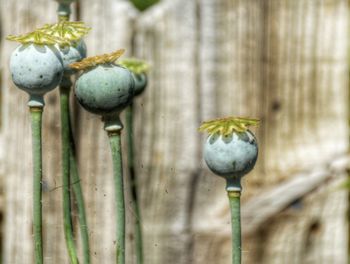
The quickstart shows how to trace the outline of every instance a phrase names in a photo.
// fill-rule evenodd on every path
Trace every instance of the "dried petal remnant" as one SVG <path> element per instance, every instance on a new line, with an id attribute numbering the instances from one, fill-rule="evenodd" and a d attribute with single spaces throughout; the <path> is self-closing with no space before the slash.
<path id="1" fill-rule="evenodd" d="M 96 66 L 100 64 L 114 64 L 120 56 L 122 56 L 125 51 L 123 48 L 112 53 L 95 56 L 86 58 L 79 62 L 74 63 L 70 64 L 70 67 L 77 70 L 85 70 L 92 67 Z"/>
<path id="2" fill-rule="evenodd" d="M 210 134 L 212 135 L 217 133 L 224 136 L 229 135 L 236 132 L 241 133 L 247 131 L 249 126 L 257 126 L 260 120 L 256 119 L 245 118 L 235 117 L 227 117 L 229 118 L 224 118 L 207 121 L 202 123 L 202 124 L 198 130 L 202 132 L 206 131 Z"/>

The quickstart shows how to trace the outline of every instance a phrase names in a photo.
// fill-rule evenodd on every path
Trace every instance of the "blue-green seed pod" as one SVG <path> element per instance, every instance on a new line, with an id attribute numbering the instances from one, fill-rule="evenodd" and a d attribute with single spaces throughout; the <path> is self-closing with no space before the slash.
<path id="1" fill-rule="evenodd" d="M 10 60 L 10 70 L 12 74 L 12 78 L 17 87 L 24 90 L 31 95 L 37 95 L 41 96 L 55 88 L 61 81 L 63 73 L 63 62 L 59 51 L 54 46 L 48 45 L 24 44 L 18 47 L 12 54 Z"/>
<path id="2" fill-rule="evenodd" d="M 130 71 L 123 67 L 112 64 L 100 64 L 84 73 L 80 76 L 76 83 L 75 92 L 76 98 L 83 107 L 90 112 L 102 115 L 106 115 L 114 113 L 118 113 L 124 109 L 131 101 L 133 96 L 135 83 Z"/>
<path id="3" fill-rule="evenodd" d="M 146 87 L 148 82 L 148 79 L 146 73 L 139 73 L 141 74 L 132 73 L 134 79 L 135 85 L 134 95 L 136 96 L 142 93 Z"/>
<path id="4" fill-rule="evenodd" d="M 79 52 L 81 59 L 82 59 L 86 58 L 87 54 L 87 49 L 85 41 L 82 39 L 77 43 L 76 47 Z"/>
<path id="5" fill-rule="evenodd" d="M 255 137 L 251 131 L 248 130 L 244 132 L 235 132 L 228 135 L 222 135 L 216 134 L 210 135 L 206 141 L 204 148 L 204 158 L 208 166 L 214 173 L 227 179 L 234 178 L 240 178 L 252 170 L 256 162 L 258 155 L 258 145 Z"/>
<path id="6" fill-rule="evenodd" d="M 85 42 L 82 40 L 79 41 L 71 46 L 67 46 L 59 47 L 57 44 L 57 49 L 59 49 L 62 58 L 64 69 L 64 73 L 70 75 L 75 73 L 76 71 L 72 69 L 69 65 L 75 62 L 76 62 L 80 61 L 86 57 L 86 52 L 87 54 Z"/>

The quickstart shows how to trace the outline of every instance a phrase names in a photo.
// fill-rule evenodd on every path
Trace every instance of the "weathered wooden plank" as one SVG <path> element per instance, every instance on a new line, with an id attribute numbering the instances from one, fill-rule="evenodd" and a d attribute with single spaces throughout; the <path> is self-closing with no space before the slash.
<path id="1" fill-rule="evenodd" d="M 344 264 L 348 263 L 347 247 L 348 239 L 347 235 L 348 225 L 346 219 L 348 202 L 347 199 L 348 195 L 347 190 L 338 188 L 346 178 L 346 174 L 343 173 L 327 184 L 320 188 L 314 193 L 296 203 L 283 213 L 265 224 L 265 231 L 264 250 L 258 258 L 253 259 L 252 263 L 280 263 L 292 264 L 293 263 L 335 263 Z M 248 249 L 248 253 L 255 254 Z"/>
<path id="2" fill-rule="evenodd" d="M 347 33 L 346 26 L 348 16 L 347 1 L 224 1 L 200 1 L 199 12 L 199 22 L 202 26 L 200 48 L 203 60 L 200 65 L 202 94 L 201 102 L 203 119 L 219 116 L 236 115 L 261 117 L 262 123 L 257 132 L 260 149 L 260 155 L 255 171 L 244 180 L 243 200 L 254 199 L 256 194 L 268 186 L 272 189 L 280 182 L 290 177 L 294 177 L 295 173 L 320 164 L 335 157 L 340 153 L 345 153 L 348 145 L 347 130 L 347 93 L 348 74 L 346 40 Z M 194 252 L 193 263 L 212 262 L 217 258 L 224 263 L 229 261 L 230 241 L 220 227 L 228 225 L 229 215 L 227 200 L 224 190 L 224 181 L 212 176 L 205 170 L 199 180 L 193 214 Z M 254 251 L 243 255 L 246 263 L 257 263 L 257 258 L 249 260 L 249 254 L 258 254 Z M 259 231 L 256 235 L 261 237 L 261 243 L 267 236 Z M 267 248 L 259 246 L 255 251 L 262 252 Z M 203 230 L 211 227 L 215 228 L 213 232 Z M 197 227 L 202 231 L 196 232 Z M 212 251 L 205 250 L 212 247 Z"/>
<path id="3" fill-rule="evenodd" d="M 7 191 L 7 208 L 5 221 L 6 228 L 4 258 L 5 263 L 31 263 L 29 256 L 32 256 L 31 219 L 31 153 L 30 126 L 26 103 L 26 95 L 13 87 L 8 72 L 7 65 L 10 54 L 15 45 L 5 41 L 2 52 L 2 65 L 4 65 L 4 98 L 5 103 L 4 112 L 5 140 L 9 150 L 5 171 L 8 176 L 5 187 Z M 44 189 L 43 206 L 45 214 L 44 224 L 45 260 L 49 263 L 64 263 L 68 261 L 64 242 L 61 210 L 60 166 L 59 113 L 57 91 L 46 97 L 47 106 L 44 113 L 43 145 L 44 159 Z M 110 41 L 123 39 L 122 32 L 126 32 L 129 37 L 132 33 L 130 25 L 121 17 L 129 17 L 128 9 L 129 5 L 124 1 L 117 2 L 113 1 L 113 6 L 107 1 L 102 10 L 94 9 L 96 12 L 103 11 L 105 16 L 96 15 L 100 19 L 91 24 L 97 29 L 97 33 L 87 41 L 90 49 L 93 53 L 107 52 L 120 47 Z M 5 10 L 13 12 L 13 16 L 3 16 L 4 35 L 27 32 L 44 23 L 56 21 L 56 13 L 57 3 L 53 1 L 38 1 L 34 2 L 22 1 L 19 5 L 18 1 L 6 1 L 3 6 Z M 100 258 L 94 257 L 101 261 L 108 259 L 102 252 L 109 252 L 110 259 L 114 259 L 113 242 L 113 220 L 110 216 L 113 212 L 106 211 L 105 216 L 101 218 L 110 222 L 107 226 L 102 224 L 103 230 L 97 228 L 102 225 L 100 220 L 96 225 L 97 230 L 92 229 L 91 233 L 101 234 L 105 238 L 110 242 L 107 247 L 102 240 L 96 240 L 92 234 L 93 248 L 96 252 L 101 252 Z M 93 195 L 89 200 L 89 194 L 87 190 L 87 199 L 88 205 L 104 201 L 103 190 L 99 200 L 95 201 Z M 88 206 L 89 219 L 94 217 L 101 220 L 99 212 L 90 210 Z M 98 203 L 97 208 L 106 209 L 114 207 L 111 199 L 107 208 Z M 112 25 L 116 14 L 119 18 L 117 27 Z M 85 4 L 81 4 L 83 17 L 88 16 L 84 11 Z M 94 182 L 90 181 L 89 189 L 96 188 Z M 109 149 L 108 145 L 104 145 L 106 154 Z M 101 32 L 108 37 L 101 39 Z M 129 46 L 123 40 L 122 47 Z M 88 144 L 88 148 L 93 148 L 93 144 Z M 85 126 L 85 122 L 81 120 L 81 125 Z M 94 159 L 99 164 L 105 164 Z M 119 32 L 118 37 L 114 32 Z M 92 12 L 88 7 L 88 13 Z M 95 176 L 97 180 L 102 178 Z M 102 138 L 103 133 L 99 132 Z M 35 5 L 35 9 L 31 8 Z M 99 42 L 95 42 L 97 38 Z M 107 50 L 110 46 L 111 50 Z"/>
<path id="4" fill-rule="evenodd" d="M 262 1 L 207 1 L 200 1 L 199 9 L 200 19 L 200 34 L 201 44 L 199 48 L 201 56 L 201 98 L 202 120 L 224 116 L 232 115 L 261 117 L 261 108 L 267 102 L 263 96 L 262 81 L 264 74 L 262 66 L 264 33 L 263 28 L 264 8 L 262 8 Z M 192 222 L 193 248 L 191 263 L 229 263 L 231 258 L 231 242 L 230 238 L 228 201 L 224 189 L 224 180 L 214 176 L 208 170 L 203 170 L 198 184 Z M 260 155 L 257 170 L 264 170 L 264 155 Z M 260 147 L 264 152 L 264 147 L 259 136 Z M 212 54 L 210 60 L 207 54 Z"/>
<path id="5" fill-rule="evenodd" d="M 6 151 L 6 162 L 4 168 L 6 176 L 4 184 L 6 192 L 5 226 L 3 258 L 4 263 L 32 263 L 33 256 L 32 247 L 32 167 L 31 144 L 31 135 L 27 101 L 27 95 L 15 88 L 11 80 L 8 68 L 9 57 L 16 44 L 4 40 L 4 37 L 10 34 L 19 34 L 31 31 L 36 27 L 56 20 L 55 11 L 57 7 L 54 1 L 38 0 L 34 1 L 2 1 L 2 22 L 2 54 L 1 63 L 3 70 L 2 90 L 3 94 L 3 125 L 4 147 Z M 44 219 L 45 242 L 44 246 L 46 261 L 53 263 L 59 263 L 66 262 L 61 223 L 60 191 L 49 191 L 60 184 L 59 173 L 60 169 L 58 160 L 60 156 L 59 143 L 59 129 L 58 125 L 59 119 L 57 93 L 53 92 L 46 96 L 47 107 L 44 111 L 44 118 L 43 149 L 46 154 L 43 166 L 43 182 L 44 186 L 43 205 L 46 215 Z"/>
<path id="6" fill-rule="evenodd" d="M 78 140 L 79 160 L 80 170 L 88 216 L 88 220 L 92 254 L 92 259 L 94 263 L 115 263 L 115 215 L 113 179 L 111 155 L 107 135 L 103 129 L 103 125 L 99 116 L 88 113 L 77 105 L 76 122 L 76 135 Z M 89 0 L 85 0 L 80 2 L 80 19 L 87 23 L 92 29 L 86 40 L 89 56 L 111 52 L 124 47 L 129 55 L 131 51 L 132 35 L 133 33 L 132 26 L 135 10 L 128 1 L 105 0 L 101 1 Z M 130 251 L 133 247 L 127 243 L 127 249 L 128 263 L 132 263 Z M 127 205 L 127 216 L 129 220 L 132 215 L 131 207 Z M 131 238 L 131 232 L 128 228 L 134 225 L 127 225 L 128 238 Z M 125 190 L 128 189 L 126 184 Z"/>
<path id="7" fill-rule="evenodd" d="M 151 62 L 150 83 L 146 93 L 135 101 L 136 117 L 137 170 L 140 176 L 141 195 L 146 245 L 146 263 L 230 263 L 229 213 L 223 180 L 212 176 L 204 167 L 201 157 L 201 137 L 196 130 L 201 120 L 228 115 L 256 116 L 262 118 L 262 126 L 256 131 L 260 144 L 260 157 L 255 172 L 244 181 L 244 199 L 254 199 L 254 195 L 285 180 L 291 180 L 296 171 L 307 169 L 332 158 L 347 149 L 347 97 L 348 69 L 346 55 L 348 42 L 346 32 L 348 13 L 345 0 L 323 1 L 226 0 L 176 1 L 163 1 L 140 16 L 136 22 L 136 30 L 132 30 L 134 11 L 126 1 L 105 0 L 101 1 L 86 0 L 80 2 L 81 19 L 94 28 L 87 40 L 90 55 L 122 48 L 134 50 L 134 54 Z M 8 152 L 5 166 L 6 180 L 6 206 L 5 263 L 28 263 L 28 256 L 32 256 L 31 239 L 31 141 L 25 95 L 12 87 L 7 67 L 8 57 L 15 45 L 5 42 L 2 48 L 1 64 L 4 70 L 4 143 Z M 109 147 L 99 117 L 91 115 L 77 107 L 75 125 L 82 181 L 86 199 L 94 262 L 114 262 L 114 218 L 113 193 Z M 44 245 L 48 263 L 67 263 L 61 227 L 61 197 L 59 171 L 59 119 L 56 94 L 46 98 L 49 106 L 45 112 L 45 185 L 44 208 L 48 214 L 45 220 L 45 241 L 56 241 Z M 244 253 L 245 263 L 256 263 L 262 259 L 267 263 L 276 256 L 276 263 L 287 263 L 293 254 L 306 263 L 315 263 L 316 253 L 331 243 L 336 245 L 328 231 L 314 237 L 322 239 L 322 243 L 313 243 L 306 252 L 294 244 L 310 241 L 299 235 L 313 227 L 311 219 L 300 211 L 292 219 L 300 222 L 301 231 L 294 235 L 292 222 L 282 217 L 273 219 L 276 229 L 258 231 L 253 238 L 246 238 Z M 32 1 L 2 1 L 2 11 L 11 12 L 11 16 L 2 16 L 4 35 L 23 32 L 45 22 L 54 21 L 56 5 L 53 1 L 36 0 Z M 333 205 L 320 203 L 317 198 L 311 198 L 306 208 L 313 208 L 314 216 L 326 220 L 324 226 L 333 228 L 325 209 Z M 342 263 L 345 250 L 340 245 L 339 250 L 325 251 L 323 262 Z M 339 222 L 336 236 L 343 244 L 346 231 L 343 222 Z M 345 207 L 339 206 L 333 213 L 338 222 L 344 216 Z M 343 197 L 329 194 L 329 201 L 341 204 Z M 129 243 L 127 247 L 130 256 L 132 247 Z M 133 214 L 128 207 L 128 218 Z"/>
<path id="8" fill-rule="evenodd" d="M 197 176 L 199 160 L 198 150 L 199 138 L 196 130 L 199 123 L 198 94 L 199 85 L 197 81 L 198 56 L 196 50 L 198 46 L 196 12 L 196 1 L 184 1 L 165 1 L 144 13 L 136 22 L 135 54 L 151 63 L 152 67 L 149 75 L 150 83 L 143 96 L 135 101 L 136 114 L 135 123 L 136 127 L 137 165 L 137 170 L 140 179 L 142 210 L 144 220 L 146 263 L 171 263 L 175 261 L 179 263 L 188 263 L 188 255 L 191 249 L 191 241 L 189 232 L 193 198 L 192 185 Z"/>
<path id="9" fill-rule="evenodd" d="M 242 231 L 244 235 L 251 235 L 259 229 L 265 223 L 271 218 L 277 215 L 287 207 L 306 196 L 310 193 L 319 188 L 328 184 L 332 177 L 342 175 L 346 172 L 350 165 L 350 161 L 348 156 L 344 156 L 333 161 L 329 164 L 325 164 L 324 166 L 317 168 L 310 172 L 306 172 L 295 175 L 288 180 L 276 186 L 259 191 L 260 193 L 252 198 L 244 204 L 242 212 L 242 221 L 244 224 Z"/>

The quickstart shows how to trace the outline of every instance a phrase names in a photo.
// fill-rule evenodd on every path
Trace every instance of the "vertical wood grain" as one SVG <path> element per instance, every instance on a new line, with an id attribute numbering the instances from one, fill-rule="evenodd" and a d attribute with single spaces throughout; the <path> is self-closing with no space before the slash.
<path id="1" fill-rule="evenodd" d="M 191 88 L 196 91 L 194 96 L 201 99 L 196 107 L 197 115 L 192 116 L 190 123 L 217 117 L 233 115 L 259 117 L 263 123 L 256 131 L 260 144 L 260 157 L 255 171 L 244 180 L 244 200 L 265 188 L 286 179 L 294 172 L 310 168 L 345 152 L 347 148 L 347 70 L 346 26 L 348 15 L 345 1 L 254 1 L 197 1 L 190 14 L 196 17 L 196 31 L 186 40 L 195 42 L 196 75 L 190 77 L 197 82 Z M 144 207 L 147 212 L 154 206 L 158 206 L 157 212 L 151 215 L 160 215 L 161 207 L 172 206 L 162 199 L 163 205 L 148 203 L 154 192 L 167 187 L 167 182 L 148 177 L 161 170 L 159 166 L 164 163 L 162 159 L 152 161 L 159 141 L 165 150 L 169 140 L 163 141 L 164 124 L 156 118 L 168 112 L 159 98 L 166 98 L 167 106 L 172 106 L 175 101 L 177 114 L 183 112 L 183 99 L 179 94 L 167 92 L 170 88 L 155 91 L 155 87 L 166 87 L 171 77 L 162 72 L 168 68 L 163 63 L 172 64 L 172 54 L 176 53 L 177 66 L 188 72 L 190 64 L 182 65 L 181 52 L 173 51 L 173 46 L 186 48 L 182 38 L 178 37 L 178 45 L 170 41 L 165 53 L 162 49 L 164 40 L 169 33 L 181 37 L 178 31 L 186 30 L 190 19 L 184 19 L 173 29 L 172 20 L 178 9 L 184 14 L 193 3 L 170 4 L 167 0 L 161 10 L 156 8 L 139 19 L 137 25 L 138 34 L 136 44 L 139 54 L 152 62 L 155 69 L 151 75 L 158 83 L 151 82 L 149 89 L 140 103 L 139 126 L 141 175 L 147 179 L 143 185 Z M 188 216 L 191 223 L 188 230 L 192 234 L 189 242 L 192 246 L 187 263 L 229 261 L 230 240 L 228 235 L 219 232 L 224 225 L 228 225 L 228 207 L 223 180 L 215 178 L 207 172 L 200 159 L 195 169 L 200 175 L 188 191 L 196 194 L 186 198 L 186 203 L 194 203 Z M 166 135 L 181 146 L 188 137 L 182 138 L 175 129 Z M 188 79 L 183 77 L 175 68 L 172 73 L 187 83 Z M 177 149 L 171 149 L 170 157 L 176 156 Z M 174 123 L 182 121 L 182 116 L 177 115 Z M 201 150 L 201 142 L 197 146 L 196 156 Z M 173 81 L 172 90 L 180 90 Z M 151 128 L 145 127 L 144 122 L 151 123 Z M 176 176 L 179 182 L 181 177 L 177 171 Z M 171 250 L 177 252 L 177 245 Z M 183 157 L 191 165 L 187 156 Z M 179 149 L 186 156 L 186 151 Z"/>
<path id="2" fill-rule="evenodd" d="M 136 24 L 135 54 L 150 62 L 151 66 L 149 86 L 142 97 L 136 100 L 135 137 L 137 149 L 137 171 L 139 175 L 141 191 L 142 211 L 144 220 L 146 263 L 172 263 L 175 259 L 177 263 L 188 263 L 188 254 L 191 248 L 190 228 L 191 202 L 193 195 L 191 187 L 197 176 L 199 159 L 197 152 L 198 150 L 199 138 L 196 130 L 199 123 L 199 113 L 198 105 L 199 99 L 196 95 L 198 90 L 197 75 L 198 60 L 196 51 L 198 42 L 197 37 L 196 5 L 195 1 L 181 1 L 173 2 L 164 2 L 148 11 L 139 17 Z"/>
<path id="3" fill-rule="evenodd" d="M 94 115 L 87 112 L 78 106 L 77 110 L 78 112 L 76 122 L 79 157 L 80 174 L 84 192 L 85 203 L 86 202 L 92 258 L 93 263 L 114 263 L 115 259 L 115 213 L 113 179 L 111 155 L 107 135 L 103 128 L 103 124 L 100 116 Z M 88 56 L 92 56 L 105 53 L 109 53 L 118 49 L 124 48 L 129 55 L 131 51 L 132 36 L 133 32 L 132 25 L 132 18 L 135 14 L 135 10 L 131 6 L 128 1 L 102 0 L 103 1 L 88 0 L 80 1 L 80 19 L 93 29 L 86 38 L 86 42 L 88 49 Z M 128 238 L 126 247 L 128 263 L 132 263 L 131 248 L 129 243 L 131 234 L 129 229 L 130 225 L 127 225 L 127 234 Z M 127 220 L 132 216 L 131 207 L 127 203 L 131 200 L 127 198 L 126 200 Z M 125 190 L 128 190 L 126 183 Z M 126 133 L 123 131 L 122 136 Z M 124 155 L 124 162 L 126 155 Z"/>
<path id="4" fill-rule="evenodd" d="M 5 213 L 4 254 L 3 259 L 4 263 L 33 263 L 32 245 L 32 165 L 30 124 L 27 104 L 28 96 L 22 91 L 15 88 L 11 80 L 8 68 L 9 56 L 17 44 L 3 40 L 8 34 L 22 34 L 46 23 L 53 23 L 56 19 L 55 11 L 57 7 L 55 1 L 1 1 L 2 21 L 2 58 L 3 76 L 2 87 L 3 97 L 2 101 L 3 113 L 3 127 L 4 147 L 6 151 L 5 175 L 6 203 Z M 44 112 L 43 149 L 45 160 L 43 164 L 43 208 L 46 213 L 43 221 L 44 227 L 44 247 L 45 261 L 53 263 L 66 261 L 65 254 L 65 248 L 63 243 L 60 210 L 60 191 L 50 191 L 60 185 L 59 173 L 60 169 L 59 157 L 60 150 L 56 140 L 59 136 L 58 122 L 59 118 L 57 95 L 55 91 L 45 96 L 46 104 Z"/>
<path id="5" fill-rule="evenodd" d="M 348 142 L 347 114 L 348 82 L 347 48 L 348 42 L 348 8 L 346 0 L 320 1 L 230 0 L 163 1 L 140 14 L 125 0 L 83 0 L 79 5 L 80 18 L 93 28 L 86 40 L 89 56 L 125 48 L 128 56 L 132 54 L 150 62 L 149 85 L 144 94 L 135 100 L 135 114 L 136 170 L 140 178 L 142 213 L 144 222 L 146 263 L 230 263 L 229 209 L 223 180 L 213 176 L 202 161 L 201 148 L 204 136 L 196 132 L 200 122 L 211 118 L 233 115 L 259 117 L 262 122 L 256 132 L 260 146 L 259 160 L 255 171 L 244 180 L 243 201 L 288 178 L 294 172 L 316 166 L 347 150 Z M 4 263 L 32 263 L 31 212 L 31 150 L 30 127 L 25 93 L 14 88 L 7 67 L 10 54 L 16 45 L 3 40 L 6 35 L 26 32 L 39 25 L 56 20 L 54 1 L 35 0 L 31 1 L 1 0 L 2 41 L 1 56 L 3 103 L 3 129 L 5 192 Z M 261 230 L 253 237 L 245 238 L 243 255 L 245 263 L 257 263 L 260 259 L 267 263 L 272 259 L 279 263 L 287 263 L 293 257 L 306 263 L 343 263 L 345 249 L 339 249 L 345 242 L 346 227 L 342 221 L 345 210 L 343 193 L 324 195 L 318 192 L 305 201 L 305 211 L 293 211 L 291 218 L 286 211 L 274 220 L 274 229 Z M 80 170 L 87 209 L 93 263 L 114 263 L 114 214 L 111 159 L 106 135 L 99 117 L 88 113 L 76 105 L 74 126 L 77 141 Z M 47 263 L 67 263 L 66 251 L 62 234 L 61 215 L 59 116 L 57 92 L 52 92 L 46 98 L 47 106 L 44 112 L 44 167 L 45 253 Z M 127 255 L 132 256 L 132 230 L 128 228 Z M 133 220 L 132 206 L 127 206 L 128 223 Z M 317 220 L 322 223 L 321 232 L 317 234 Z M 333 209 L 334 221 L 326 214 Z M 320 261 L 316 252 L 325 252 Z M 332 186 L 321 190 L 333 191 Z M 292 232 L 298 226 L 301 232 Z M 130 257 L 127 263 L 136 263 Z M 310 223 L 312 231 L 307 232 Z"/>

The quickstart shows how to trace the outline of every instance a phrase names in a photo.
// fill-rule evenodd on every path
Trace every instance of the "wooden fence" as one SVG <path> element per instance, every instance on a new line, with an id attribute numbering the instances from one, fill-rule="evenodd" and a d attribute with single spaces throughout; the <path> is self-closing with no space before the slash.
<path id="1" fill-rule="evenodd" d="M 82 0 L 74 6 L 73 18 L 84 21 L 93 28 L 86 40 L 90 56 L 124 47 L 128 54 L 145 59 L 152 65 L 149 86 L 144 94 L 136 100 L 135 137 L 137 146 L 136 169 L 140 178 L 142 213 L 144 222 L 146 263 L 153 264 L 175 263 L 179 264 L 230 263 L 230 234 L 229 211 L 223 180 L 213 176 L 204 165 L 201 152 L 204 136 L 196 131 L 202 120 L 233 115 L 261 118 L 261 125 L 256 131 L 260 148 L 256 170 L 244 179 L 243 208 L 244 241 L 243 250 L 244 263 L 347 263 L 348 224 L 346 220 L 347 208 L 347 191 L 338 187 L 346 175 L 348 142 L 348 48 L 349 44 L 348 27 L 349 15 L 348 0 L 175 0 L 162 1 L 141 14 L 126 0 Z M 7 35 L 27 32 L 36 27 L 56 20 L 56 2 L 47 0 L 1 0 L 1 22 L 2 124 L 0 138 L 2 144 L 1 165 L 4 196 L 3 263 L 32 264 L 31 195 L 32 186 L 31 137 L 26 94 L 14 88 L 8 69 L 9 55 L 16 45 L 4 40 Z M 88 214 L 93 263 L 114 263 L 114 214 L 111 163 L 108 142 L 99 118 L 87 113 L 77 105 L 73 99 L 75 136 L 78 143 L 80 170 Z M 61 201 L 59 104 L 56 90 L 47 96 L 44 114 L 43 146 L 44 156 L 44 234 L 46 263 L 68 263 L 63 234 Z M 133 255 L 132 225 L 128 225 L 127 256 Z M 128 224 L 133 220 L 132 207 L 127 205 Z M 129 257 L 128 263 L 135 263 L 133 258 Z"/>

